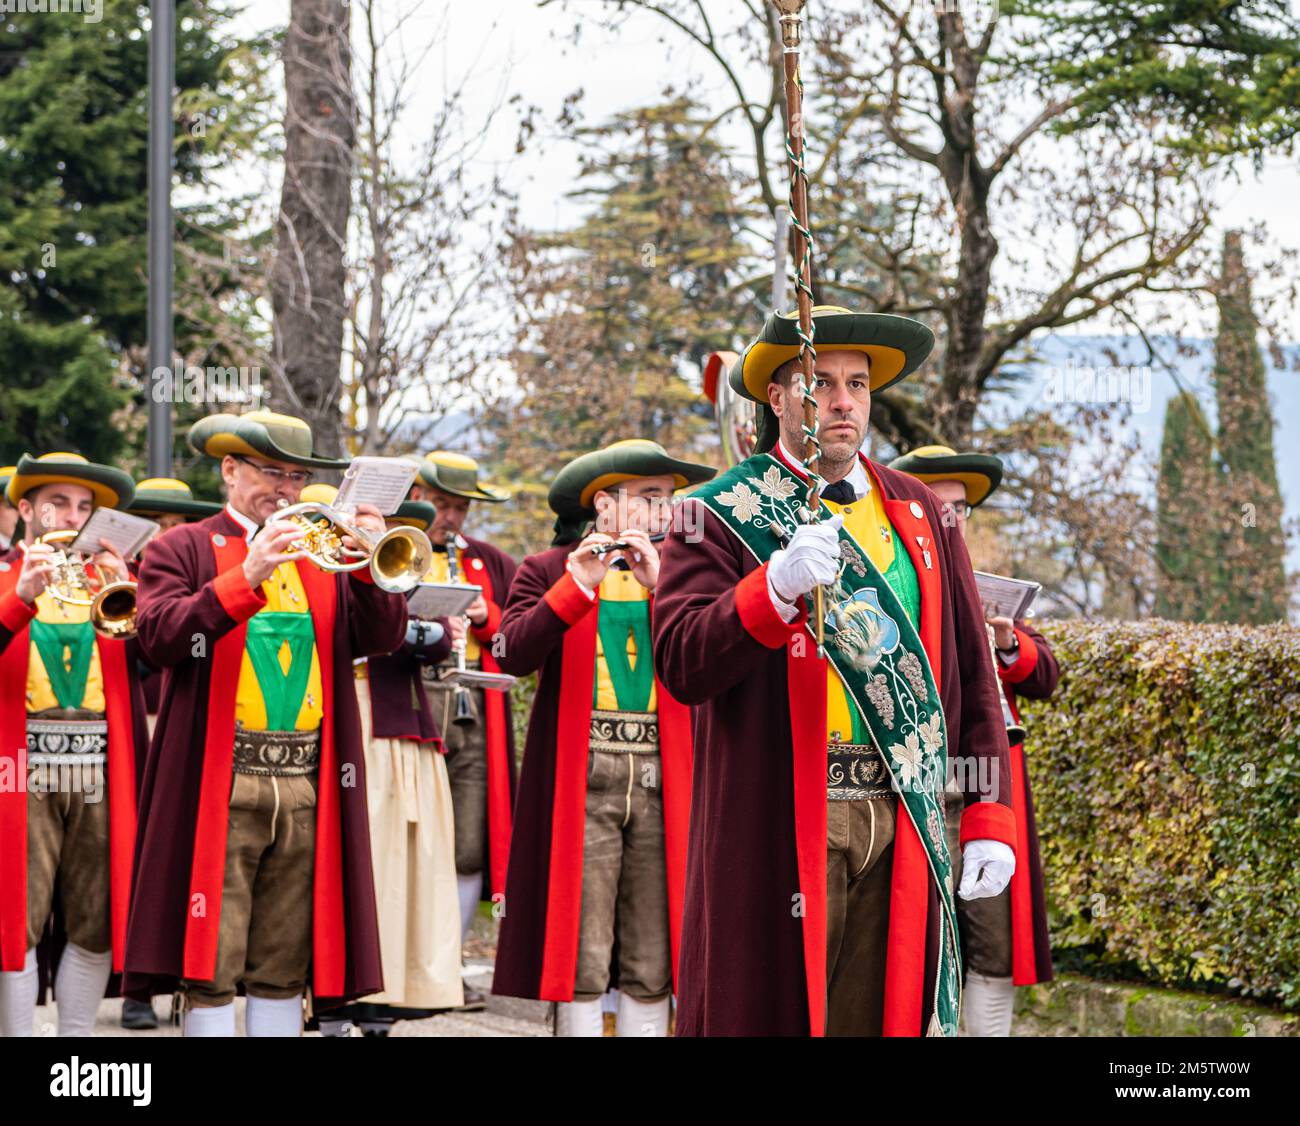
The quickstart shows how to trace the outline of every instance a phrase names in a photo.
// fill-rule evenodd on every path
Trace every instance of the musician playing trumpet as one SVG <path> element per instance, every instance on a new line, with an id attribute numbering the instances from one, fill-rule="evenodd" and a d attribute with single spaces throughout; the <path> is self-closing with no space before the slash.
<path id="1" fill-rule="evenodd" d="M 503 670 L 520 676 L 541 669 L 524 755 L 493 992 L 558 1002 L 555 1033 L 564 1036 L 602 1035 L 601 999 L 611 985 L 619 988 L 617 1035 L 667 1035 L 684 891 L 685 853 L 692 766 L 690 711 L 668 693 L 655 675 L 651 651 L 651 604 L 659 576 L 659 547 L 651 539 L 671 525 L 674 491 L 712 478 L 713 468 L 672 458 L 655 442 L 635 438 L 576 458 L 557 475 L 548 499 L 557 516 L 555 547 L 525 560 L 516 576 L 501 624 Z"/>
<path id="2" fill-rule="evenodd" d="M 468 455 L 438 449 L 425 455 L 410 499 L 434 505 L 437 517 L 427 531 L 435 552 L 426 580 L 435 583 L 461 582 L 481 588 L 459 622 L 465 624 L 452 654 L 441 663 L 425 663 L 421 672 L 442 739 L 454 810 L 455 866 L 463 943 L 481 901 L 499 901 L 504 897 L 516 779 L 514 739 L 508 691 L 489 691 L 477 686 L 453 686 L 442 678 L 457 666 L 500 674 L 497 634 L 504 605 L 517 568 L 513 558 L 495 545 L 464 531 L 473 509 L 505 503 L 509 494 L 481 478 L 479 464 Z M 481 1009 L 486 1002 L 482 993 L 467 984 L 464 993 L 465 1009 Z"/>
<path id="3" fill-rule="evenodd" d="M 1009 885 L 995 897 L 958 902 L 958 921 L 965 972 L 963 1029 L 970 1036 L 1007 1036 L 1011 1033 L 1014 986 L 1051 981 L 1052 969 L 1042 868 L 1030 783 L 1025 763 L 1024 738 L 1016 697 L 1046 699 L 1054 692 L 1060 670 L 1047 640 L 1027 623 L 985 612 L 996 656 L 996 668 L 1004 697 L 1004 710 L 1022 736 L 1010 745 L 1010 780 L 1018 846 L 1018 863 Z M 994 455 L 969 452 L 959 453 L 945 446 L 928 446 L 914 450 L 892 462 L 890 467 L 909 474 L 928 485 L 941 502 L 944 522 L 956 526 L 964 540 L 970 514 L 996 491 L 1002 481 L 1003 463 Z M 948 832 L 952 838 L 960 827 L 949 817 Z"/>
<path id="4" fill-rule="evenodd" d="M 0 846 L 0 1031 L 5 1035 L 31 1035 L 38 988 L 36 950 L 51 917 L 55 887 L 59 888 L 62 925 L 67 937 L 55 982 L 59 1035 L 90 1035 L 112 969 L 123 967 L 137 776 L 148 746 L 134 639 L 96 634 L 86 594 L 102 583 L 128 580 L 126 564 L 106 540 L 96 555 L 56 557 L 62 549 L 39 541 L 45 534 L 80 530 L 98 506 L 120 508 L 131 502 L 134 486 L 129 474 L 69 452 L 22 457 L 8 482 L 7 496 L 22 518 L 24 538 L 0 558 Z M 98 572 L 92 581 L 86 563 Z"/>
<path id="5" fill-rule="evenodd" d="M 126 953 L 127 993 L 140 997 L 181 987 L 188 1036 L 234 1036 L 236 991 L 247 993 L 246 1031 L 249 1036 L 299 1035 L 305 990 L 310 986 L 317 1011 L 383 988 L 367 820 L 365 767 L 353 673 L 354 658 L 391 652 L 401 644 L 407 627 L 405 598 L 380 588 L 368 567 L 341 574 L 299 554 L 305 524 L 276 519 L 277 511 L 295 503 L 314 472 L 347 464 L 314 454 L 311 428 L 300 419 L 267 411 L 206 416 L 191 428 L 188 442 L 200 454 L 219 459 L 228 502 L 218 515 L 168 531 L 146 552 L 139 576 L 138 631 L 146 659 L 168 671 L 141 794 L 136 876 Z M 385 532 L 381 515 L 361 504 L 351 522 L 370 540 Z M 344 546 L 364 551 L 350 534 Z"/>

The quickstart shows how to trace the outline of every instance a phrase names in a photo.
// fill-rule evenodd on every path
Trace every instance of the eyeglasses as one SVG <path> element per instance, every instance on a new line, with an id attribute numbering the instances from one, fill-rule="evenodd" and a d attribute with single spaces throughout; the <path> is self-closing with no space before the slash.
<path id="1" fill-rule="evenodd" d="M 299 486 L 305 486 L 311 479 L 313 475 L 310 471 L 286 471 L 268 466 L 261 466 L 240 455 L 231 455 L 237 460 L 255 469 L 271 482 L 276 485 L 286 482 Z"/>

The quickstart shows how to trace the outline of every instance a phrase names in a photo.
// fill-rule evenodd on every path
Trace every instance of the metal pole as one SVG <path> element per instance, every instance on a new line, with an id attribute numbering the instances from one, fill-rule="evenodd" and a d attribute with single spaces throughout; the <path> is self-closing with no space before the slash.
<path id="1" fill-rule="evenodd" d="M 780 312 L 785 307 L 787 290 L 787 265 L 789 257 L 789 209 L 784 205 L 778 205 L 775 210 L 774 269 L 772 291 L 772 311 Z"/>
<path id="2" fill-rule="evenodd" d="M 173 93 L 175 66 L 175 0 L 151 0 L 149 127 L 148 154 L 148 359 L 149 377 L 146 383 L 149 394 L 148 463 L 150 476 L 172 476 L 172 403 L 180 380 L 169 376 L 174 362 L 173 325 L 173 221 L 171 205 L 173 130 Z"/>

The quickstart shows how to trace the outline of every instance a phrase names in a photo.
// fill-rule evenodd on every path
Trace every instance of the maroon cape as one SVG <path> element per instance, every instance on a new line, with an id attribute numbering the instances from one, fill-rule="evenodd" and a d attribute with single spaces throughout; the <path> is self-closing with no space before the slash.
<path id="1" fill-rule="evenodd" d="M 507 883 L 506 909 L 499 936 L 493 986 L 495 994 L 568 1002 L 573 998 L 580 920 L 588 749 L 593 698 L 599 597 L 589 600 L 564 569 L 574 543 L 527 558 L 518 571 L 500 627 L 505 643 L 500 663 L 505 671 L 519 676 L 541 669 L 528 730 Z M 690 806 L 691 740 L 689 711 L 656 679 L 660 740 L 670 935 L 675 973 L 685 877 L 687 827 Z"/>
<path id="2" fill-rule="evenodd" d="M 1010 748 L 1011 795 L 1019 842 L 1017 866 L 1010 885 L 1011 899 L 1013 950 L 1013 981 L 1016 986 L 1050 981 L 1053 977 L 1042 865 L 1029 777 L 1026 768 L 1023 743 Z M 1059 674 L 1058 664 L 1045 639 L 1023 621 L 1016 621 L 1015 630 L 1019 644 L 1019 657 L 1010 667 L 998 662 L 998 673 L 1012 711 L 1018 721 L 1020 716 L 1016 698 L 1047 699 L 1055 692 Z"/>
<path id="3" fill-rule="evenodd" d="M 376 738 L 410 739 L 422 742 L 437 742 L 441 753 L 441 733 L 432 714 L 421 673 L 422 665 L 440 662 L 451 652 L 452 644 L 447 621 L 443 619 L 438 621 L 444 630 L 443 636 L 437 643 L 415 646 L 405 640 L 397 651 L 387 655 L 371 657 L 367 663 L 371 708 L 372 735 Z"/>
<path id="4" fill-rule="evenodd" d="M 677 1035 L 820 1035 L 824 1029 L 826 938 L 825 668 L 800 619 L 787 626 L 770 603 L 763 567 L 717 517 L 699 505 L 700 524 L 690 535 L 678 520 L 663 552 L 654 617 L 656 666 L 666 686 L 695 709 L 695 768 L 679 978 Z M 996 801 L 980 801 L 976 780 L 1008 777 L 1007 743 L 983 617 L 968 556 L 960 535 L 942 523 L 938 499 L 917 480 L 863 459 L 883 496 L 886 512 L 916 569 L 922 599 L 919 632 L 938 684 L 947 725 L 949 757 L 960 756 L 972 767 L 956 775 L 973 787 L 966 792 L 960 839 L 996 839 L 1016 848 L 1008 786 L 999 786 Z M 901 808 L 892 871 L 884 1024 L 885 1035 L 918 1035 L 928 1029 L 937 967 L 939 898 L 919 839 Z M 802 893 L 803 915 L 791 909 L 796 892 Z"/>
<path id="5" fill-rule="evenodd" d="M 30 650 L 29 624 L 36 609 L 18 598 L 15 589 L 23 557 L 16 548 L 0 556 L 0 777 L 0 805 L 0 971 L 22 970 L 27 947 L 27 848 L 26 687 Z M 105 698 L 108 738 L 106 774 L 110 840 L 110 919 L 114 971 L 122 969 L 130 895 L 131 859 L 135 837 L 137 798 L 148 742 L 144 703 L 137 667 L 138 644 L 133 640 L 110 640 L 96 635 Z M 62 948 L 64 937 L 57 925 L 41 955 L 45 964 Z"/>
<path id="6" fill-rule="evenodd" d="M 232 769 L 234 700 L 247 620 L 266 603 L 244 578 L 240 565 L 247 552 L 242 528 L 224 511 L 205 520 L 173 529 L 151 547 L 140 570 L 137 624 L 145 659 L 165 670 L 159 716 L 145 771 L 136 844 L 133 893 L 127 938 L 125 992 L 136 997 L 174 989 L 177 979 L 211 980 L 215 965 Z M 390 652 L 401 644 L 406 622 L 404 599 L 373 587 L 366 572 L 329 575 L 304 560 L 297 563 L 315 624 L 324 700 L 313 905 L 313 991 L 317 1005 L 380 991 L 382 984 L 364 782 L 364 761 L 352 668 L 353 658 Z"/>

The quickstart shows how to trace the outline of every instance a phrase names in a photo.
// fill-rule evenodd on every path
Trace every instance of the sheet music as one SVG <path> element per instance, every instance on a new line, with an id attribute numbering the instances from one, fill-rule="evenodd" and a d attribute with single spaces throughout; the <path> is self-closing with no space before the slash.
<path id="1" fill-rule="evenodd" d="M 101 507 L 94 511 L 77 538 L 70 546 L 68 550 L 92 555 L 102 551 L 101 538 L 110 542 L 125 559 L 130 559 L 161 529 L 158 523 L 132 514 L 113 509 Z"/>
<path id="2" fill-rule="evenodd" d="M 482 592 L 482 587 L 464 584 L 440 583 L 419 583 L 408 597 L 408 616 L 425 620 L 460 615 L 471 605 Z"/>
<path id="3" fill-rule="evenodd" d="M 419 463 L 411 459 L 365 456 L 354 459 L 345 471 L 333 507 L 343 512 L 354 512 L 358 504 L 374 505 L 383 516 L 393 515 L 405 500 L 419 469 Z"/>
<path id="4" fill-rule="evenodd" d="M 1016 620 L 1025 618 L 1030 606 L 1041 589 L 1041 584 L 983 572 L 974 571 L 981 603 L 987 613 L 997 616 L 1009 617 Z"/>

